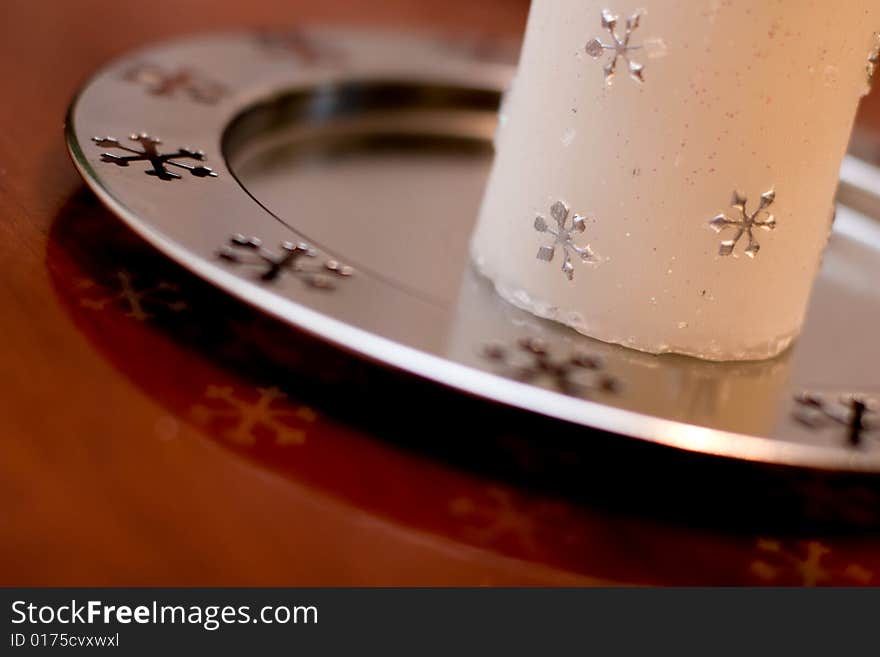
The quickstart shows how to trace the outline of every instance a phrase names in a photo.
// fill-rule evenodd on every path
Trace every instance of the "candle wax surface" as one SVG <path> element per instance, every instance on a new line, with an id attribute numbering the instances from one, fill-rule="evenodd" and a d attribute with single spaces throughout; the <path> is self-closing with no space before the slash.
<path id="1" fill-rule="evenodd" d="M 538 315 L 560 321 L 589 336 L 653 353 L 675 352 L 712 360 L 748 360 L 772 357 L 786 348 L 799 332 L 829 232 L 838 175 L 859 100 L 866 90 L 869 61 L 880 27 L 880 4 L 874 0 L 819 1 L 803 0 L 640 0 L 639 6 L 588 0 L 534 0 L 518 73 L 504 102 L 496 143 L 496 158 L 471 246 L 473 262 L 507 300 Z"/>

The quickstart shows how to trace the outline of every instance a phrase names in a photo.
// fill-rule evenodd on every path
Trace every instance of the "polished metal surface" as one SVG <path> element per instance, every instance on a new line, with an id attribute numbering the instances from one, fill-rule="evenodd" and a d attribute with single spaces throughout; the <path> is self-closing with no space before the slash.
<path id="1" fill-rule="evenodd" d="M 880 472 L 880 441 L 874 428 L 873 405 L 833 401 L 877 398 L 880 298 L 880 175 L 873 164 L 847 159 L 834 231 L 814 294 L 805 332 L 793 349 L 766 363 L 712 363 L 679 356 L 652 356 L 595 341 L 507 305 L 468 264 L 467 246 L 491 160 L 498 102 L 513 69 L 495 56 L 506 49 L 467 39 L 330 30 L 313 30 L 275 35 L 234 34 L 179 40 L 126 56 L 96 74 L 72 105 L 67 126 L 70 151 L 86 182 L 118 216 L 162 252 L 229 293 L 304 330 L 363 356 L 481 397 L 620 436 L 728 458 L 843 471 Z M 175 92 L 157 93 L 164 72 L 180 72 L 212 84 L 211 102 L 178 84 Z M 811 408 L 815 421 L 804 422 L 804 399 L 829 400 Z M 131 145 L 130 160 L 101 154 Z M 131 71 L 153 71 L 148 84 Z"/>

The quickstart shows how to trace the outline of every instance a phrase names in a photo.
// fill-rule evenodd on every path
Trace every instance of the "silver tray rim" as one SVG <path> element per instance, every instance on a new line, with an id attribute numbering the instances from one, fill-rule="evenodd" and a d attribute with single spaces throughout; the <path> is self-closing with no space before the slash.
<path id="1" fill-rule="evenodd" d="M 198 254 L 155 228 L 152 222 L 131 209 L 105 173 L 93 166 L 95 158 L 86 154 L 76 115 L 83 97 L 93 92 L 97 81 L 140 57 L 204 41 L 252 41 L 255 31 L 225 31 L 169 39 L 126 53 L 96 71 L 81 87 L 70 103 L 65 122 L 65 136 L 69 153 L 80 176 L 99 200 L 138 235 L 173 261 L 237 299 L 322 340 L 364 358 L 474 396 L 574 424 L 688 452 L 750 462 L 854 473 L 880 473 L 880 453 L 859 453 L 833 446 L 785 444 L 771 438 L 714 429 L 618 408 L 588 399 L 573 397 L 450 360 L 350 324 L 314 307 L 306 295 L 289 295 L 264 286 L 218 263 L 214 252 Z M 305 75 L 289 73 L 280 87 L 257 83 L 227 118 L 231 118 L 278 91 L 311 87 L 327 73 L 318 68 Z M 842 188 L 847 195 L 877 195 L 875 189 L 865 189 L 865 178 L 878 183 L 877 168 L 848 155 L 844 167 L 856 172 L 852 179 L 842 179 Z M 351 37 L 365 37 L 388 42 L 401 37 L 401 32 L 354 28 L 324 28 L 311 26 L 305 32 L 347 41 Z M 512 68 L 499 63 L 469 63 L 480 66 L 482 81 L 492 80 L 491 88 L 501 93 Z M 428 39 L 442 35 L 412 31 L 403 38 Z M 208 163 L 214 168 L 226 164 L 216 156 Z M 237 179 L 226 170 L 226 178 L 238 187 Z M 473 77 L 461 81 L 472 85 Z"/>

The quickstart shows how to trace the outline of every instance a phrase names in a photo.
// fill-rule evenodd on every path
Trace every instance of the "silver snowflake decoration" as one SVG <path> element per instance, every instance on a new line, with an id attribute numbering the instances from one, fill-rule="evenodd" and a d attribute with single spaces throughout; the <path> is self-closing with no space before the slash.
<path id="1" fill-rule="evenodd" d="M 776 195 L 773 189 L 763 194 L 757 209 L 750 214 L 747 210 L 747 197 L 735 191 L 730 205 L 737 211 L 737 217 L 733 219 L 728 218 L 726 214 L 720 214 L 710 221 L 710 228 L 719 233 L 726 229 L 731 229 L 735 230 L 733 237 L 722 242 L 719 251 L 720 256 L 728 256 L 732 255 L 737 244 L 745 235 L 748 239 L 748 244 L 745 250 L 746 255 L 753 259 L 758 253 L 761 248 L 754 235 L 754 231 L 758 228 L 769 231 L 775 229 L 776 223 L 774 216 L 766 211 L 774 203 Z"/>
<path id="2" fill-rule="evenodd" d="M 880 402 L 876 399 L 857 394 L 849 394 L 839 395 L 836 399 L 815 393 L 805 392 L 796 397 L 796 407 L 793 418 L 811 429 L 819 429 L 835 425 L 846 428 L 848 441 L 854 447 L 862 444 L 866 438 L 880 431 Z"/>
<path id="3" fill-rule="evenodd" d="M 130 163 L 141 161 L 149 163 L 152 168 L 147 170 L 147 174 L 168 181 L 181 178 L 180 174 L 170 170 L 169 166 L 187 170 L 194 176 L 203 178 L 208 177 L 217 177 L 217 173 L 207 166 L 186 164 L 178 160 L 185 159 L 200 161 L 205 161 L 205 152 L 188 148 L 180 148 L 176 151 L 168 153 L 160 153 L 158 147 L 162 140 L 144 133 L 130 135 L 129 139 L 134 142 L 140 144 L 142 151 L 125 146 L 117 139 L 113 137 L 94 137 L 92 141 L 100 147 L 119 149 L 132 155 L 122 156 L 105 152 L 100 155 L 102 162 L 115 164 L 122 167 L 128 167 Z"/>
<path id="4" fill-rule="evenodd" d="M 322 264 L 317 266 L 309 266 L 306 262 L 317 257 L 317 252 L 306 243 L 282 242 L 277 253 L 264 248 L 261 240 L 255 237 L 235 233 L 229 240 L 228 244 L 217 253 L 220 258 L 234 264 L 255 266 L 264 269 L 258 278 L 265 282 L 277 281 L 285 272 L 299 279 L 309 287 L 324 290 L 331 290 L 335 288 L 334 279 L 346 279 L 354 274 L 353 268 L 332 259 L 324 260 Z"/>
<path id="5" fill-rule="evenodd" d="M 597 38 L 588 42 L 585 48 L 587 54 L 595 59 L 599 59 L 609 50 L 612 54 L 612 59 L 605 65 L 604 70 L 606 83 L 611 84 L 615 76 L 618 63 L 621 59 L 626 63 L 630 76 L 638 82 L 644 82 L 643 70 L 644 66 L 631 59 L 631 53 L 642 48 L 642 45 L 631 45 L 632 34 L 639 27 L 641 15 L 638 11 L 626 19 L 623 35 L 619 37 L 618 28 L 619 17 L 606 8 L 601 13 L 601 23 L 603 28 L 608 31 L 612 42 L 606 43 Z"/>
<path id="6" fill-rule="evenodd" d="M 574 242 L 574 233 L 583 233 L 586 229 L 586 218 L 576 214 L 572 217 L 570 226 L 568 226 L 570 211 L 566 204 L 558 200 L 550 209 L 551 216 L 556 224 L 556 229 L 552 228 L 544 216 L 538 215 L 535 220 L 534 227 L 540 233 L 547 233 L 554 237 L 554 243 L 540 247 L 537 256 L 538 260 L 549 262 L 553 261 L 557 247 L 563 251 L 563 259 L 562 270 L 569 280 L 573 280 L 574 274 L 574 266 L 572 260 L 572 253 L 584 262 L 596 262 L 597 258 L 589 245 L 582 247 L 577 246 Z"/>

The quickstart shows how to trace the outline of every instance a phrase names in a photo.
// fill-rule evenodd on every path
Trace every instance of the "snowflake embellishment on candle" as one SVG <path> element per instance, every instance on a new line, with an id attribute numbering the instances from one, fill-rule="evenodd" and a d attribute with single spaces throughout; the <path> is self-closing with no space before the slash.
<path id="1" fill-rule="evenodd" d="M 871 90 L 878 67 L 880 67 L 880 32 L 874 34 L 875 45 L 868 58 L 867 71 L 867 91 Z"/>
<path id="2" fill-rule="evenodd" d="M 640 26 L 641 13 L 638 11 L 626 19 L 623 37 L 619 36 L 617 28 L 619 20 L 619 16 L 612 14 L 610 10 L 604 9 L 601 15 L 602 28 L 608 32 L 611 38 L 611 43 L 605 43 L 597 38 L 587 42 L 585 49 L 586 53 L 595 59 L 600 59 L 608 50 L 613 53 L 611 61 L 605 65 L 604 70 L 606 83 L 610 85 L 614 79 L 618 63 L 622 59 L 627 65 L 631 77 L 638 82 L 644 82 L 643 70 L 644 66 L 631 59 L 631 52 L 642 49 L 642 45 L 630 45 L 633 32 Z"/>
<path id="3" fill-rule="evenodd" d="M 562 271 L 570 281 L 574 278 L 574 266 L 572 260 L 573 254 L 578 257 L 584 262 L 591 263 L 598 262 L 598 258 L 589 246 L 579 247 L 574 242 L 574 233 L 584 233 L 586 229 L 586 218 L 576 214 L 571 218 L 571 227 L 566 227 L 569 222 L 570 210 L 564 202 L 558 200 L 550 209 L 551 217 L 556 223 L 557 229 L 553 229 L 543 215 L 537 215 L 534 224 L 535 230 L 541 233 L 547 233 L 555 238 L 552 244 L 540 247 L 537 254 L 537 259 L 546 262 L 552 262 L 555 257 L 557 247 L 562 251 L 563 257 Z"/>
<path id="4" fill-rule="evenodd" d="M 747 211 L 748 198 L 735 190 L 732 198 L 731 205 L 737 212 L 739 216 L 734 219 L 728 218 L 726 214 L 720 214 L 710 221 L 710 228 L 719 233 L 726 229 L 731 228 L 736 231 L 733 237 L 722 242 L 719 251 L 719 255 L 724 256 L 732 255 L 736 246 L 745 235 L 748 239 L 748 244 L 744 253 L 751 258 L 755 258 L 761 247 L 754 235 L 754 231 L 758 228 L 769 231 L 774 230 L 776 226 L 776 221 L 774 216 L 766 211 L 774 203 L 776 195 L 773 189 L 763 194 L 757 209 L 752 214 Z"/>

